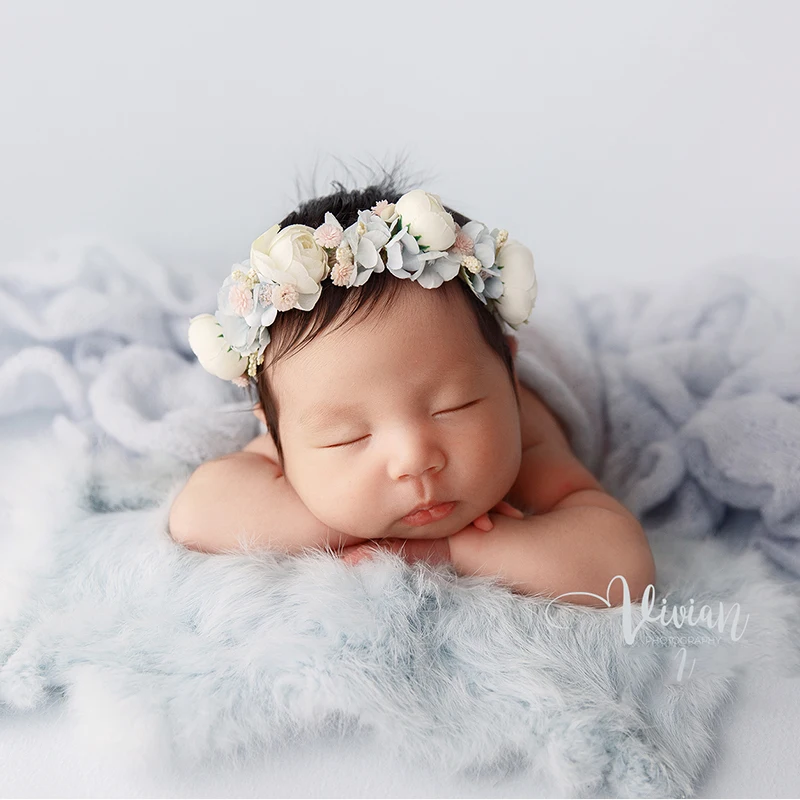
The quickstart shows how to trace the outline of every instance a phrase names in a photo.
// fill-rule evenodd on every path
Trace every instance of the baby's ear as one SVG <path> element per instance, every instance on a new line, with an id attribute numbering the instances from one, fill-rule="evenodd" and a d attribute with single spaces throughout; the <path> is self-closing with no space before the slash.
<path id="1" fill-rule="evenodd" d="M 259 402 L 259 404 L 253 407 L 252 411 L 255 416 L 266 426 L 267 425 L 264 411 L 262 407 Z"/>
<path id="2" fill-rule="evenodd" d="M 518 342 L 516 338 L 512 335 L 506 335 L 505 337 L 510 348 L 511 349 L 512 357 L 516 357 L 517 352 L 518 348 Z"/>

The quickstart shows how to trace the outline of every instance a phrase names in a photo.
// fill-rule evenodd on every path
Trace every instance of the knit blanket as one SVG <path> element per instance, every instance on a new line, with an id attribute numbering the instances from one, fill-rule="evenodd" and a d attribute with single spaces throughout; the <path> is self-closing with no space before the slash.
<path id="1" fill-rule="evenodd" d="M 718 721 L 746 669 L 798 670 L 800 451 L 800 277 L 771 263 L 729 263 L 700 277 L 652 288 L 617 287 L 589 296 L 540 274 L 540 294 L 530 325 L 519 333 L 518 372 L 566 422 L 574 451 L 642 521 L 655 555 L 658 577 L 651 603 L 595 609 L 512 593 L 491 579 L 459 576 L 449 567 L 407 563 L 387 551 L 352 566 L 321 550 L 294 557 L 263 551 L 221 556 L 191 552 L 171 542 L 166 525 L 170 503 L 198 463 L 240 448 L 260 431 L 241 389 L 206 374 L 187 348 L 188 317 L 212 309 L 220 277 L 167 268 L 121 242 L 68 238 L 10 265 L 0 273 L 0 514 L 0 701 L 9 713 L 29 713 L 49 702 L 61 702 L 93 732 L 99 753 L 112 747 L 137 761 L 192 769 L 220 762 L 245 764 L 268 753 L 330 740 L 371 741 L 404 762 L 475 785 L 497 787 L 510 778 L 529 780 L 532 796 L 687 797 L 697 792 L 713 761 Z"/>

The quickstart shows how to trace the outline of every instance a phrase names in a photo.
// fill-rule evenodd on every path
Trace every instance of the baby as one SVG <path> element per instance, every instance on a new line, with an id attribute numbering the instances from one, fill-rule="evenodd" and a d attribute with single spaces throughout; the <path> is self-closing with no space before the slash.
<path id="1" fill-rule="evenodd" d="M 401 196 L 389 178 L 382 184 L 311 200 L 253 243 L 249 274 L 236 270 L 220 290 L 218 315 L 193 319 L 189 341 L 206 369 L 247 386 L 252 377 L 258 401 L 253 411 L 268 429 L 238 452 L 201 464 L 173 503 L 168 526 L 175 541 L 210 554 L 255 545 L 297 554 L 305 548 L 328 547 L 350 562 L 364 556 L 367 548 L 386 547 L 408 558 L 452 563 L 459 573 L 497 576 L 514 590 L 535 594 L 587 593 L 581 603 L 597 605 L 595 594 L 622 603 L 624 581 L 634 602 L 654 579 L 653 558 L 640 524 L 624 506 L 609 495 L 573 454 L 565 427 L 534 391 L 518 382 L 514 365 L 517 341 L 504 333 L 500 321 L 519 324 L 534 306 L 536 282 L 528 249 L 440 205 L 437 197 L 418 190 Z M 625 578 L 609 593 L 609 581 L 617 574 Z"/>

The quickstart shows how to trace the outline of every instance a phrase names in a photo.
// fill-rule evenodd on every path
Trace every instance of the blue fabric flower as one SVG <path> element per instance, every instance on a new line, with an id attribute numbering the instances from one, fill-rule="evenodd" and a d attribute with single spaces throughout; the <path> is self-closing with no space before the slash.
<path id="1" fill-rule="evenodd" d="M 482 303 L 487 304 L 487 299 L 497 299 L 503 294 L 503 286 L 498 267 L 494 266 L 489 269 L 483 269 L 478 273 L 473 273 L 466 269 L 462 269 L 462 277 Z"/>
<path id="2" fill-rule="evenodd" d="M 221 326 L 225 337 L 232 348 L 244 356 L 258 349 L 261 353 L 269 341 L 269 333 L 263 334 L 267 327 L 276 319 L 277 310 L 269 301 L 273 285 L 262 282 L 254 284 L 236 277 L 232 274 L 225 279 L 217 294 L 218 307 L 215 315 Z"/>
<path id="3" fill-rule="evenodd" d="M 402 225 L 401 221 L 398 217 L 391 228 L 395 231 L 385 248 L 387 258 L 386 267 L 394 276 L 403 279 L 409 278 L 419 270 L 420 263 L 417 256 L 420 252 L 418 242 L 410 233 L 407 226 Z"/>
<path id="4" fill-rule="evenodd" d="M 427 289 L 438 288 L 443 283 L 456 277 L 460 269 L 459 265 L 442 257 L 446 255 L 440 251 L 429 251 L 424 253 L 420 253 L 418 257 L 421 263 L 420 269 L 411 277 Z"/>
<path id="5" fill-rule="evenodd" d="M 458 271 L 458 264 L 454 265 L 444 262 L 445 251 L 423 250 L 414 236 L 410 234 L 408 226 L 402 224 L 402 219 L 398 218 L 393 224 L 392 228 L 395 232 L 386 246 L 387 261 L 386 267 L 394 276 L 402 279 L 409 278 L 417 281 L 426 288 L 438 288 L 444 281 L 454 278 Z"/>
<path id="6" fill-rule="evenodd" d="M 378 252 L 388 243 L 391 237 L 390 230 L 385 221 L 369 210 L 360 211 L 357 220 L 343 232 L 343 239 L 351 249 L 357 271 L 357 275 L 352 285 L 358 286 L 364 284 L 373 272 L 382 272 L 384 268 L 384 263 Z"/>

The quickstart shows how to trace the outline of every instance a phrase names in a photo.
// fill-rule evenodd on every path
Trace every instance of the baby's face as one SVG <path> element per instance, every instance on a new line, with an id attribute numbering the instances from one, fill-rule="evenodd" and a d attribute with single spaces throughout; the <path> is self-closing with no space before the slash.
<path id="1" fill-rule="evenodd" d="M 440 538 L 456 533 L 504 498 L 516 481 L 521 461 L 520 419 L 512 384 L 502 360 L 483 339 L 465 298 L 459 293 L 449 301 L 409 280 L 382 319 L 373 315 L 319 336 L 302 349 L 270 368 L 269 375 L 278 406 L 285 476 L 311 513 L 334 530 L 361 538 Z M 448 517 L 416 528 L 401 520 L 417 506 L 453 501 L 457 504 Z"/>

